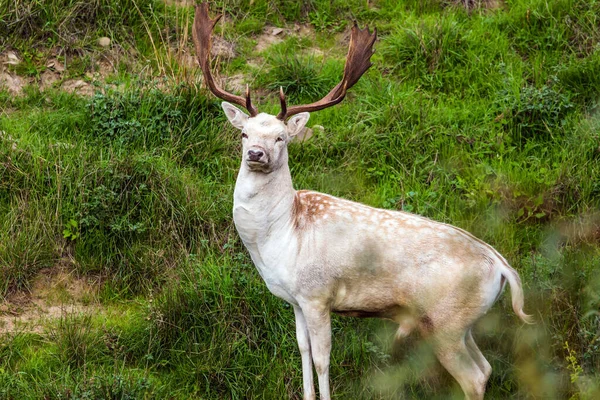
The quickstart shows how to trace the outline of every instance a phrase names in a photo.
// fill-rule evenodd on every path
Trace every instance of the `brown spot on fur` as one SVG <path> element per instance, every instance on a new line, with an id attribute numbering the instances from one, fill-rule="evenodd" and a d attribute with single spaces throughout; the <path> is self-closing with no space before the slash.
<path id="1" fill-rule="evenodd" d="M 423 315 L 420 319 L 420 326 L 423 332 L 428 334 L 432 333 L 434 329 L 434 325 L 432 320 L 431 319 L 428 315 Z"/>
<path id="2" fill-rule="evenodd" d="M 330 212 L 331 204 L 327 197 L 329 196 L 320 193 L 301 190 L 296 192 L 294 199 L 292 214 L 294 225 L 297 229 L 303 229 L 308 224 L 322 217 Z"/>
<path id="3" fill-rule="evenodd" d="M 302 229 L 304 225 L 304 219 L 305 207 L 300 197 L 301 197 L 299 192 L 297 192 L 294 198 L 292 209 L 292 220 L 296 229 Z"/>

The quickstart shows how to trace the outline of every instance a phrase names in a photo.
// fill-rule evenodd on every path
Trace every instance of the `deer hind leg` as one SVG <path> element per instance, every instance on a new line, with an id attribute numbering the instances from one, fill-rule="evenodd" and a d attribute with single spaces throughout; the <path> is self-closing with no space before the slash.
<path id="1" fill-rule="evenodd" d="M 483 371 L 474 358 L 470 349 L 467 345 L 466 340 L 467 332 L 459 335 L 437 334 L 433 339 L 434 351 L 439 361 L 446 369 L 458 382 L 468 400 L 482 400 L 484 397 L 485 388 L 488 376 Z"/>
<path id="2" fill-rule="evenodd" d="M 465 341 L 468 348 L 473 358 L 483 373 L 485 377 L 486 383 L 492 371 L 492 367 L 483 355 L 478 347 L 475 342 L 473 338 L 471 329 L 469 329 L 466 334 Z"/>

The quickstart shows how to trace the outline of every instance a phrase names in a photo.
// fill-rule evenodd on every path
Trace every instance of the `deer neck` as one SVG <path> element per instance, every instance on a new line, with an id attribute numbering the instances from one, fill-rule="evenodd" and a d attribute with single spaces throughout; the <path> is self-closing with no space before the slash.
<path id="1" fill-rule="evenodd" d="M 251 171 L 243 161 L 238 175 L 234 192 L 234 221 L 239 234 L 246 246 L 252 252 L 250 247 L 263 245 L 271 239 L 276 237 L 291 226 L 292 212 L 295 194 L 289 168 L 286 161 L 281 168 L 269 173 Z"/>

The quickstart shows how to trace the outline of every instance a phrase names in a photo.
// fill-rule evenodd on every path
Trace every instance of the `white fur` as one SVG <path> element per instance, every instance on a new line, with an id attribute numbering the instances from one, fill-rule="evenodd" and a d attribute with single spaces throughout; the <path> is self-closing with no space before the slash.
<path id="1" fill-rule="evenodd" d="M 331 345 L 330 311 L 348 315 L 372 315 L 396 321 L 399 325 L 397 337 L 404 337 L 416 328 L 431 341 L 438 359 L 457 380 L 469 399 L 482 399 L 491 368 L 473 341 L 470 327 L 493 305 L 507 280 L 511 287 L 515 312 L 524 320 L 522 290 L 518 275 L 493 248 L 460 229 L 408 213 L 377 209 L 324 194 L 294 190 L 288 165 L 287 142 L 303 129 L 309 118 L 308 113 L 298 114 L 285 123 L 268 114 L 260 114 L 251 119 L 231 104 L 222 103 L 229 121 L 244 133 L 242 162 L 235 187 L 233 211 L 235 226 L 256 267 L 272 293 L 293 305 L 296 321 L 296 332 L 302 359 L 304 399 L 315 399 L 312 373 L 313 363 L 317 372 L 321 399 L 329 399 L 329 357 Z M 261 151 L 265 154 L 259 163 L 250 161 L 249 151 Z"/>

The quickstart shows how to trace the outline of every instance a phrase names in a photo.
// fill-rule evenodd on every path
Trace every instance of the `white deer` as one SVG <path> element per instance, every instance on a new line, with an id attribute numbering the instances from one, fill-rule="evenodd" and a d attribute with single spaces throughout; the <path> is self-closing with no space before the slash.
<path id="1" fill-rule="evenodd" d="M 371 65 L 370 59 L 376 34 L 353 26 L 343 79 L 326 97 L 315 103 L 287 108 L 282 89 L 280 93 L 282 112 L 277 116 L 257 112 L 251 102 L 248 88 L 245 98 L 227 93 L 214 82 L 210 67 L 211 33 L 219 17 L 210 20 L 207 3 L 196 7 L 193 35 L 199 62 L 207 85 L 214 94 L 224 100 L 222 107 L 230 123 L 240 130 L 243 149 L 242 162 L 235 186 L 233 212 L 235 226 L 255 265 L 270 291 L 294 306 L 296 333 L 302 361 L 304 399 L 315 399 L 312 364 L 317 372 L 320 399 L 330 399 L 329 374 L 331 339 L 330 312 L 349 316 L 386 318 L 399 323 L 397 338 L 405 337 L 415 328 L 430 341 L 438 360 L 458 382 L 468 399 L 482 399 L 491 368 L 473 340 L 471 329 L 474 323 L 491 308 L 508 281 L 511 289 L 513 310 L 526 323 L 530 317 L 523 312 L 524 297 L 519 275 L 495 249 L 463 230 L 408 213 L 374 208 L 313 191 L 294 190 L 289 167 L 287 145 L 307 124 L 309 113 L 339 103 L 349 89 Z M 229 102 L 247 108 L 248 115 Z"/>

